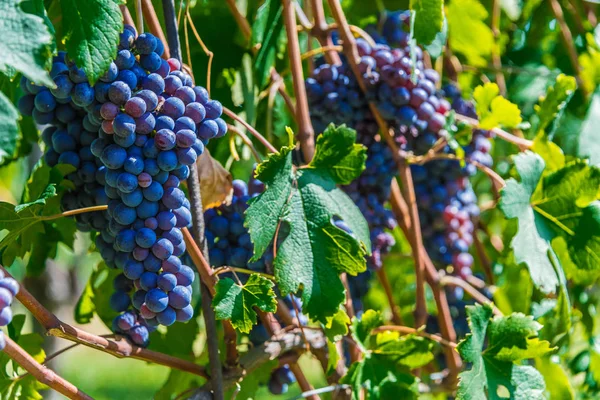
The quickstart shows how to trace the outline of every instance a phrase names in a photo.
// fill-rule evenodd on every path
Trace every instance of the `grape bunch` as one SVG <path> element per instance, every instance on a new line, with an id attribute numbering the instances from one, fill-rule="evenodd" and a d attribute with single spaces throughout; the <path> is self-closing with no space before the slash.
<path id="1" fill-rule="evenodd" d="M 191 77 L 183 71 L 177 59 L 161 59 L 163 44 L 150 33 L 143 33 L 136 38 L 134 28 L 127 26 L 122 34 L 117 57 L 103 78 L 101 86 L 96 88 L 102 121 L 99 138 L 92 143 L 92 153 L 99 158 L 106 170 L 105 189 L 108 199 L 108 225 L 96 239 L 96 244 L 107 264 L 123 271 L 119 282 L 115 281 L 115 291 L 111 298 L 111 305 L 115 311 L 123 312 L 113 324 L 138 344 L 146 342 L 145 335 L 139 333 L 137 341 L 130 333 L 161 324 L 168 326 L 177 321 L 185 322 L 193 316 L 191 285 L 195 277 L 194 271 L 180 260 L 186 249 L 181 228 L 191 226 L 190 205 L 179 183 L 189 177 L 189 168 L 194 166 L 209 139 L 226 134 L 226 125 L 221 118 L 222 106 L 218 101 L 210 99 L 205 88 L 193 85 Z"/>
<path id="2" fill-rule="evenodd" d="M 68 61 L 64 52 L 60 52 L 53 59 L 52 69 L 50 73 L 57 87 L 52 89 L 36 85 L 23 76 L 20 85 L 24 93 L 17 106 L 23 115 L 32 116 L 37 124 L 46 126 L 42 133 L 42 139 L 46 147 L 44 157 L 46 164 L 51 167 L 61 163 L 75 167 L 75 171 L 66 175 L 66 180 L 70 181 L 74 188 L 65 193 L 61 200 L 61 207 L 66 211 L 81 208 L 107 204 L 108 199 L 104 190 L 106 169 L 91 151 L 91 144 L 97 137 L 101 122 L 99 108 L 94 100 L 94 92 L 87 82 L 85 75 L 72 63 Z M 105 228 L 107 219 L 105 211 L 75 215 L 78 229 L 82 231 L 99 230 Z"/>
<path id="3" fill-rule="evenodd" d="M 260 272 L 266 271 L 272 273 L 273 262 L 272 252 L 267 251 L 261 260 L 250 263 L 249 261 L 253 254 L 253 245 L 248 231 L 244 225 L 244 213 L 248 207 L 248 200 L 264 191 L 264 184 L 253 177 L 248 184 L 241 180 L 233 180 L 233 196 L 230 204 L 223 204 L 218 207 L 206 210 L 204 214 L 206 228 L 205 233 L 208 245 L 210 262 L 212 267 L 230 266 L 250 269 Z"/>
<path id="4" fill-rule="evenodd" d="M 19 290 L 19 285 L 17 281 L 11 277 L 4 276 L 4 272 L 0 271 L 0 326 L 6 326 L 12 321 L 13 315 L 10 307 Z M 4 349 L 6 343 L 3 331 L 0 331 L 0 350 Z"/>

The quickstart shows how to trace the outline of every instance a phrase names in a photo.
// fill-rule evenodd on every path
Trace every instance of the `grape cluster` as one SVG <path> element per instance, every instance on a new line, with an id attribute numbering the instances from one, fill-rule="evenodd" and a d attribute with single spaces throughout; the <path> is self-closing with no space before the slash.
<path id="1" fill-rule="evenodd" d="M 123 271 L 119 282 L 115 281 L 115 291 L 111 298 L 111 305 L 116 311 L 125 313 L 116 318 L 114 325 L 139 345 L 146 343 L 142 328 L 188 321 L 193 315 L 191 284 L 195 277 L 194 271 L 180 260 L 186 249 L 181 228 L 191 226 L 190 205 L 179 183 L 189 177 L 189 168 L 194 166 L 209 139 L 222 136 L 226 133 L 226 125 L 221 118 L 222 106 L 218 101 L 210 99 L 205 88 L 193 85 L 191 77 L 181 70 L 181 65 L 177 59 L 162 60 L 163 44 L 150 33 L 143 33 L 136 38 L 134 28 L 127 26 L 122 34 L 117 57 L 96 88 L 102 121 L 99 138 L 92 143 L 92 152 L 106 168 L 105 190 L 108 197 L 108 225 L 95 240 L 106 263 Z M 129 311 L 132 304 L 135 311 Z"/>
<path id="2" fill-rule="evenodd" d="M 248 200 L 264 191 L 264 183 L 252 178 L 248 184 L 241 180 L 233 180 L 233 196 L 230 204 L 223 204 L 218 207 L 206 210 L 204 214 L 206 228 L 205 233 L 208 245 L 210 262 L 213 267 L 229 266 L 247 268 L 260 272 L 266 271 L 272 273 L 273 262 L 272 252 L 267 251 L 261 260 L 250 263 L 249 261 L 253 254 L 253 245 L 248 232 L 244 225 L 244 213 L 248 207 Z"/>
<path id="3" fill-rule="evenodd" d="M 181 228 L 191 226 L 190 204 L 180 186 L 210 139 L 223 136 L 228 128 L 221 118 L 222 106 L 218 101 L 210 99 L 205 88 L 193 85 L 192 78 L 183 71 L 178 60 L 161 58 L 164 50 L 162 42 L 149 33 L 138 35 L 132 26 L 124 26 L 116 58 L 96 84 L 91 87 L 85 73 L 62 53 L 55 57 L 51 73 L 57 88 L 49 89 L 35 85 L 24 79 L 21 84 L 25 93 L 18 105 L 24 114 L 31 115 L 38 124 L 50 124 L 43 134 L 46 150 L 45 158 L 48 165 L 71 164 L 78 170 L 66 176 L 76 188 L 63 197 L 63 208 L 69 209 L 102 204 L 109 204 L 106 213 L 81 214 L 80 228 L 97 230 L 96 245 L 107 265 L 123 271 L 114 282 L 115 291 L 110 300 L 112 308 L 121 313 L 113 322 L 115 331 L 128 336 L 135 344 L 147 345 L 149 331 L 158 325 L 170 325 L 176 321 L 188 321 L 193 315 L 191 300 L 194 271 L 179 260 L 186 250 Z"/>
<path id="4" fill-rule="evenodd" d="M 72 63 L 67 61 L 65 52 L 60 52 L 54 58 L 50 74 L 57 86 L 54 90 L 35 84 L 23 77 L 20 86 L 24 93 L 17 104 L 22 115 L 33 116 L 35 122 L 40 125 L 47 125 L 42 134 L 42 139 L 46 147 L 44 158 L 47 165 L 53 167 L 59 163 L 74 167 L 75 171 L 67 174 L 66 179 L 71 182 L 74 188 L 65 193 L 61 200 L 62 207 L 65 211 L 98 205 L 107 205 L 108 199 L 104 190 L 106 169 L 91 151 L 91 144 L 97 137 L 101 122 L 99 108 L 94 100 L 94 92 L 81 71 Z M 75 215 L 79 231 L 99 230 L 104 229 L 108 220 L 105 211 Z"/>
<path id="5" fill-rule="evenodd" d="M 14 278 L 5 276 L 1 270 L 0 273 L 0 326 L 6 326 L 12 321 L 13 315 L 10 307 L 19 290 L 19 285 Z M 0 350 L 4 349 L 6 343 L 3 331 L 0 331 Z"/>

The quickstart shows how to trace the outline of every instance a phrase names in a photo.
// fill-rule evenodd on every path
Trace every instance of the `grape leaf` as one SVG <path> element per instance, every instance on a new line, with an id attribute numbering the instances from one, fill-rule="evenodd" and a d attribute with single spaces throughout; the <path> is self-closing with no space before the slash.
<path id="1" fill-rule="evenodd" d="M 26 203 L 17 206 L 4 202 L 0 202 L 0 231 L 6 232 L 0 241 L 0 252 L 3 265 L 11 265 L 16 257 L 22 257 L 33 249 L 35 245 L 43 241 L 43 245 L 36 248 L 36 254 L 34 260 L 46 260 L 47 256 L 55 254 L 57 242 L 63 242 L 68 245 L 72 245 L 75 232 L 75 221 L 69 218 L 48 218 L 60 214 L 60 198 L 57 194 L 57 187 L 60 191 L 68 186 L 63 179 L 65 174 L 72 171 L 72 167 L 67 167 L 60 165 L 51 169 L 47 167 L 40 167 L 34 172 L 23 197 Z M 45 264 L 37 265 L 33 272 L 40 272 Z"/>
<path id="2" fill-rule="evenodd" d="M 411 0 L 410 5 L 410 9 L 415 13 L 414 30 L 414 37 L 420 45 L 429 45 L 435 39 L 437 34 L 441 32 L 444 20 L 443 7 L 443 0 Z"/>
<path id="3" fill-rule="evenodd" d="M 52 56 L 52 35 L 44 19 L 36 15 L 25 12 L 23 8 L 23 0 L 5 0 L 0 3 L 0 31 L 3 35 L 0 45 L 0 50 L 3 55 L 0 61 L 0 72 L 12 77 L 15 70 L 20 72 L 33 82 L 54 88 L 54 83 L 48 73 Z"/>
<path id="4" fill-rule="evenodd" d="M 563 400 L 571 400 L 575 399 L 575 394 L 572 387 L 565 370 L 560 364 L 553 361 L 553 357 L 540 357 L 535 360 L 535 365 L 544 378 L 546 385 L 547 391 L 552 394 L 552 398 L 557 398 Z"/>
<path id="5" fill-rule="evenodd" d="M 500 399 L 498 390 L 501 386 L 508 390 L 511 399 L 520 400 L 544 399 L 545 386 L 543 377 L 534 367 L 527 365 L 520 365 L 515 363 L 525 358 L 532 358 L 542 356 L 552 351 L 546 341 L 539 341 L 537 334 L 541 326 L 531 318 L 517 312 L 509 316 L 491 318 L 493 314 L 491 305 L 467 306 L 468 323 L 471 331 L 464 340 L 459 343 L 457 349 L 464 361 L 472 364 L 472 368 L 459 374 L 459 383 L 457 393 L 457 399 L 471 400 Z"/>
<path id="6" fill-rule="evenodd" d="M 550 249 L 550 242 L 554 237 L 561 236 L 565 238 L 573 261 L 579 269 L 600 274 L 598 259 L 600 259 L 600 202 L 594 201 L 600 184 L 600 169 L 589 166 L 586 162 L 578 160 L 569 163 L 562 168 L 543 177 L 545 163 L 539 156 L 530 152 L 515 156 L 515 166 L 521 178 L 521 184 L 512 178 L 508 180 L 501 197 L 500 208 L 507 218 L 518 218 L 518 231 L 511 243 L 517 262 L 527 264 L 534 284 L 546 293 L 554 291 L 559 282 L 554 266 L 548 256 Z"/>
<path id="7" fill-rule="evenodd" d="M 325 334 L 329 340 L 335 342 L 341 340 L 348 332 L 348 326 L 350 323 L 350 319 L 343 307 L 340 307 L 337 313 L 331 317 L 327 317 L 327 323 L 323 326 Z"/>
<path id="8" fill-rule="evenodd" d="M 488 17 L 488 13 L 483 5 L 478 0 L 452 0 L 446 8 L 446 12 L 448 23 L 448 28 L 449 44 L 451 48 L 455 53 L 459 53 L 465 57 L 468 63 L 474 66 L 485 66 L 495 44 L 493 33 L 485 21 Z"/>
<path id="9" fill-rule="evenodd" d="M 17 110 L 6 96 L 0 91 L 0 164 L 6 159 L 11 158 L 14 156 L 17 149 L 17 144 L 19 136 L 19 128 L 17 122 L 19 115 Z"/>
<path id="10" fill-rule="evenodd" d="M 221 163 L 212 157 L 208 149 L 206 149 L 198 158 L 196 164 L 199 176 L 202 202 L 203 208 L 206 209 L 218 206 L 231 194 L 232 186 L 232 174 L 224 168 Z"/>
<path id="11" fill-rule="evenodd" d="M 252 274 L 246 283 L 242 285 L 237 284 L 231 278 L 226 278 L 219 281 L 215 287 L 216 291 L 213 301 L 213 307 L 215 310 L 217 320 L 230 319 L 233 327 L 244 333 L 249 333 L 253 325 L 256 324 L 256 313 L 253 309 L 255 306 L 261 310 L 267 312 L 275 312 L 277 308 L 277 302 L 275 293 L 273 290 L 274 285 L 272 281 L 258 274 Z"/>
<path id="12" fill-rule="evenodd" d="M 282 15 L 283 10 L 282 3 L 277 0 L 266 0 L 257 11 L 256 18 L 252 27 L 252 47 L 256 46 L 260 46 L 255 58 L 255 70 L 258 88 L 262 89 L 269 80 L 271 69 L 275 64 L 276 57 L 285 51 L 286 37 Z"/>
<path id="13" fill-rule="evenodd" d="M 418 398 L 418 380 L 409 372 L 413 369 L 422 367 L 432 361 L 434 357 L 432 352 L 433 342 L 428 339 L 414 335 L 408 335 L 400 336 L 399 332 L 386 331 L 373 334 L 373 330 L 383 324 L 381 313 L 373 310 L 367 310 L 360 319 L 353 318 L 351 330 L 354 339 L 363 353 L 363 358 L 358 362 L 353 363 L 341 382 L 351 385 L 353 389 L 353 399 L 360 400 L 362 388 L 367 391 L 369 399 L 386 399 L 391 398 L 414 399 Z"/>
<path id="14" fill-rule="evenodd" d="M 587 112 L 580 129 L 578 148 L 578 154 L 583 157 L 589 157 L 590 161 L 593 165 L 600 165 L 600 142 L 597 136 L 598 130 L 598 126 L 600 126 L 600 93 L 593 93 Z"/>
<path id="15" fill-rule="evenodd" d="M 552 137 L 558 126 L 555 122 L 550 131 L 547 131 L 548 126 L 555 121 L 559 120 L 577 88 L 576 78 L 562 74 L 557 76 L 555 84 L 547 89 L 545 96 L 541 97 L 539 103 L 534 107 L 539 120 L 536 134 L 544 132 L 546 136 Z"/>
<path id="16" fill-rule="evenodd" d="M 522 120 L 518 106 L 512 103 L 503 97 L 499 95 L 500 93 L 498 85 L 494 83 L 487 83 L 475 88 L 473 95 L 476 107 L 476 111 L 479 118 L 479 125 L 481 129 L 492 129 L 499 126 L 502 126 L 510 128 L 515 127 L 520 124 Z"/>
<path id="17" fill-rule="evenodd" d="M 257 178 L 266 184 L 267 189 L 259 196 L 250 200 L 250 205 L 246 213 L 246 224 L 255 247 L 254 260 L 259 259 L 273 241 L 279 228 L 289 229 L 288 235 L 278 232 L 277 255 L 274 261 L 276 282 L 283 295 L 295 293 L 302 288 L 303 310 L 314 319 L 326 324 L 326 318 L 335 314 L 344 299 L 344 288 L 338 276 L 338 272 L 347 272 L 353 275 L 365 270 L 365 255 L 370 252 L 370 244 L 368 227 L 360 211 L 348 196 L 336 186 L 359 176 L 364 167 L 365 149 L 355 143 L 356 132 L 343 126 L 339 127 L 330 126 L 317 141 L 314 162 L 303 168 L 294 168 L 292 161 L 292 149 L 284 146 L 279 153 L 273 154 L 257 168 Z M 347 223 L 353 233 L 349 234 L 333 224 L 332 219 L 336 215 Z"/>
<path id="18" fill-rule="evenodd" d="M 119 314 L 110 307 L 110 298 L 113 292 L 113 280 L 123 271 L 108 268 L 104 262 L 100 262 L 96 267 L 92 273 L 74 309 L 75 321 L 80 324 L 86 324 L 90 322 L 95 314 L 109 327 L 111 327 L 113 319 Z"/>
<path id="19" fill-rule="evenodd" d="M 120 0 L 88 0 L 84 1 L 68 0 L 60 0 L 66 41 L 65 45 L 71 59 L 75 62 L 77 66 L 83 69 L 92 85 L 107 71 L 111 62 L 116 56 L 119 36 L 123 29 L 122 15 L 119 8 Z"/>

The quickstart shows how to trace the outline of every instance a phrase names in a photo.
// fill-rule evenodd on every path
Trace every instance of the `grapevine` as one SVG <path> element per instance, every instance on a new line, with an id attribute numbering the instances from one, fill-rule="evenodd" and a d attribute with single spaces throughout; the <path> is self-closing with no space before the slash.
<path id="1" fill-rule="evenodd" d="M 600 149 L 596 135 L 600 55 L 596 4 L 578 0 L 513 4 L 472 0 L 414 1 L 403 10 L 391 1 L 283 0 L 205 2 L 92 0 L 83 2 L 3 0 L 0 4 L 3 56 L 0 71 L 0 351 L 6 358 L 0 389 L 2 399 L 44 398 L 51 389 L 68 398 L 289 399 L 585 399 L 598 397 L 598 293 Z M 104 360 L 100 352 L 131 362 Z"/>

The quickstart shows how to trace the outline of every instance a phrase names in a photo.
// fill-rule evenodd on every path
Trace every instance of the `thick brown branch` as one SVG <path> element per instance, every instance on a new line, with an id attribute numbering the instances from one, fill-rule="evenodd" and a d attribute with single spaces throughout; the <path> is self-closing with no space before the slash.
<path id="1" fill-rule="evenodd" d="M 56 337 L 60 337 L 112 355 L 119 358 L 128 357 L 163 365 L 172 368 L 192 373 L 206 378 L 208 376 L 204 368 L 191 362 L 143 348 L 133 345 L 124 339 L 114 340 L 93 334 L 72 326 L 61 321 L 52 313 L 43 306 L 25 287 L 21 287 L 19 293 L 15 296 L 32 314 L 37 321 L 46 329 L 48 334 Z M 0 267 L 7 276 L 11 276 L 5 268 Z"/>
<path id="2" fill-rule="evenodd" d="M 53 389 L 70 399 L 79 400 L 93 400 L 93 398 L 84 393 L 68 381 L 58 375 L 50 369 L 40 364 L 22 348 L 6 335 L 5 336 L 6 345 L 3 351 L 6 354 L 28 372 L 37 380 Z"/>

